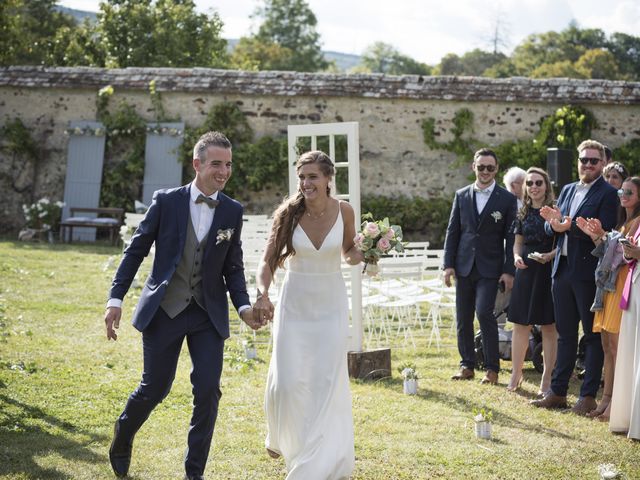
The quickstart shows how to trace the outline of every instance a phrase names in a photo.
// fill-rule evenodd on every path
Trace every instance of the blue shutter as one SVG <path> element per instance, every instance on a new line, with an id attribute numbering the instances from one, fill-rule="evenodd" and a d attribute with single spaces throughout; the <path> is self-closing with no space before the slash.
<path id="1" fill-rule="evenodd" d="M 78 207 L 95 208 L 99 207 L 100 192 L 105 144 L 106 139 L 104 126 L 100 122 L 82 121 L 72 121 L 69 125 L 69 136 L 64 196 L 63 220 L 69 217 L 69 207 Z M 95 241 L 96 228 L 73 228 L 73 241 Z"/>
<path id="2" fill-rule="evenodd" d="M 154 190 L 177 187 L 182 184 L 182 164 L 178 156 L 178 150 L 183 141 L 184 123 L 155 123 L 148 125 L 145 150 L 145 170 L 143 182 L 143 203 L 150 205 Z"/>

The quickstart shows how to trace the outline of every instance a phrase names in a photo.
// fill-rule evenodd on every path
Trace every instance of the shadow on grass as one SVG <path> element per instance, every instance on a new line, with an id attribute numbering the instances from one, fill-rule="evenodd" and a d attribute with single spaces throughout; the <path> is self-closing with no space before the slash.
<path id="1" fill-rule="evenodd" d="M 39 465 L 36 459 L 54 452 L 65 459 L 96 463 L 109 462 L 105 455 L 98 455 L 85 446 L 92 443 L 104 443 L 108 440 L 106 436 L 89 432 L 49 414 L 38 407 L 26 404 L 0 393 L 0 476 L 8 476 L 23 474 L 28 478 L 39 479 L 65 479 L 72 478 L 66 473 Z M 79 435 L 89 437 L 86 442 L 71 440 L 68 435 Z M 47 424 L 46 428 L 39 426 L 27 425 L 33 419 Z"/>
<path id="2" fill-rule="evenodd" d="M 419 390 L 415 398 L 428 401 L 435 401 L 445 405 L 453 410 L 465 412 L 465 415 L 470 415 L 474 410 L 487 409 L 487 405 L 477 402 L 470 398 L 463 397 L 447 392 L 443 392 L 431 389 L 429 390 Z M 568 435 L 560 431 L 544 427 L 536 423 L 526 423 L 519 420 L 502 411 L 492 408 L 494 416 L 494 423 L 502 426 L 515 428 L 527 431 L 531 431 L 568 440 L 577 440 L 576 436 Z M 402 379 L 386 377 L 373 382 L 368 383 L 397 391 L 402 388 Z M 527 406 L 527 408 L 536 408 L 531 406 Z"/>

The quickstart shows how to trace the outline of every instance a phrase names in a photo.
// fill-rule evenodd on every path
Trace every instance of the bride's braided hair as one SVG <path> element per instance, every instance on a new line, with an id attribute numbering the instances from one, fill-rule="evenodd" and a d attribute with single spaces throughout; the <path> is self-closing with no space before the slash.
<path id="1" fill-rule="evenodd" d="M 286 259 L 290 256 L 295 255 L 295 250 L 292 244 L 292 236 L 293 232 L 305 210 L 305 201 L 302 193 L 299 188 L 295 195 L 286 198 L 274 213 L 273 218 L 272 238 L 274 242 L 275 249 L 274 250 L 275 254 L 268 259 L 268 265 L 273 274 L 278 267 L 283 267 Z M 309 164 L 317 164 L 323 175 L 330 178 L 334 177 L 335 171 L 334 165 L 329 156 L 323 152 L 315 150 L 307 152 L 301 155 L 296 163 L 296 171 L 298 172 L 302 166 Z M 330 189 L 327 185 L 327 196 L 330 196 Z"/>

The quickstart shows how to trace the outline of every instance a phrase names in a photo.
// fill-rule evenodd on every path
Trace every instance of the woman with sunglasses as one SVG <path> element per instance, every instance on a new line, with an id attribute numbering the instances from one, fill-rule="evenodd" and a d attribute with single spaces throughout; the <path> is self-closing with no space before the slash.
<path id="1" fill-rule="evenodd" d="M 554 197 L 548 173 L 540 168 L 530 167 L 526 173 L 523 203 L 513 227 L 515 235 L 514 252 L 514 261 L 516 272 L 513 289 L 509 305 L 508 320 L 514 323 L 512 342 L 512 374 L 506 390 L 515 392 L 523 381 L 523 365 L 529 341 L 529 336 L 532 325 L 541 325 L 544 356 L 544 369 L 538 394 L 542 396 L 550 389 L 551 375 L 556 358 L 557 336 L 554 320 L 553 301 L 551 291 L 551 261 L 555 256 L 553 245 L 553 237 L 546 234 L 544 226 L 545 221 L 540 215 L 540 207 L 553 205 Z"/>
<path id="2" fill-rule="evenodd" d="M 622 258 L 623 250 L 619 240 L 630 233 L 634 233 L 640 223 L 640 177 L 632 177 L 625 180 L 618 191 L 620 202 L 617 227 L 612 232 L 606 233 L 598 220 L 577 218 L 576 222 L 579 228 L 592 238 L 597 246 L 593 254 L 601 258 L 596 271 L 596 284 L 600 287 L 591 310 L 594 311 L 593 332 L 601 334 L 601 340 L 604 352 L 604 388 L 601 401 L 597 408 L 587 415 L 608 422 L 610 415 L 610 408 L 614 385 L 614 378 L 622 311 L 619 307 L 629 268 Z M 625 364 L 630 360 L 624 359 Z"/>

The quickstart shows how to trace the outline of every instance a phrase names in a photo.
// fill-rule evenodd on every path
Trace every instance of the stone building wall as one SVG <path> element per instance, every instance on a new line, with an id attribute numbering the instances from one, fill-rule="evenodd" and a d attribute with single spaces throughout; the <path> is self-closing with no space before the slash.
<path id="1" fill-rule="evenodd" d="M 42 147 L 42 158 L 37 170 L 33 187 L 19 194 L 3 185 L 0 189 L 0 230 L 16 229 L 22 222 L 20 205 L 46 195 L 59 200 L 63 196 L 67 141 L 64 131 L 70 120 L 94 120 L 97 90 L 110 84 L 115 90 L 111 106 L 123 100 L 134 105 L 142 116 L 153 122 L 153 112 L 147 88 L 150 81 L 155 80 L 167 114 L 181 119 L 189 126 L 199 126 L 213 105 L 225 101 L 237 102 L 257 135 L 285 135 L 289 124 L 355 121 L 360 122 L 361 191 L 365 194 L 438 196 L 451 193 L 467 183 L 468 166 L 455 166 L 453 153 L 426 148 L 422 138 L 421 122 L 428 117 L 435 118 L 440 141 L 451 139 L 452 120 L 457 109 L 468 108 L 474 113 L 474 137 L 490 146 L 509 140 L 532 138 L 536 132 L 539 120 L 564 104 L 584 105 L 594 113 L 601 126 L 592 136 L 614 147 L 640 136 L 640 83 L 562 79 L 536 80 L 520 78 L 494 79 L 475 77 L 441 77 L 313 74 L 286 72 L 245 72 L 202 69 L 170 69 L 132 68 L 115 70 L 80 68 L 0 67 L 0 125 L 17 117 L 32 129 L 32 134 Z M 252 202 L 252 211 L 269 211 L 282 192 L 267 192 L 263 202 Z M 8 157 L 0 157 L 0 172 L 10 164 Z"/>

